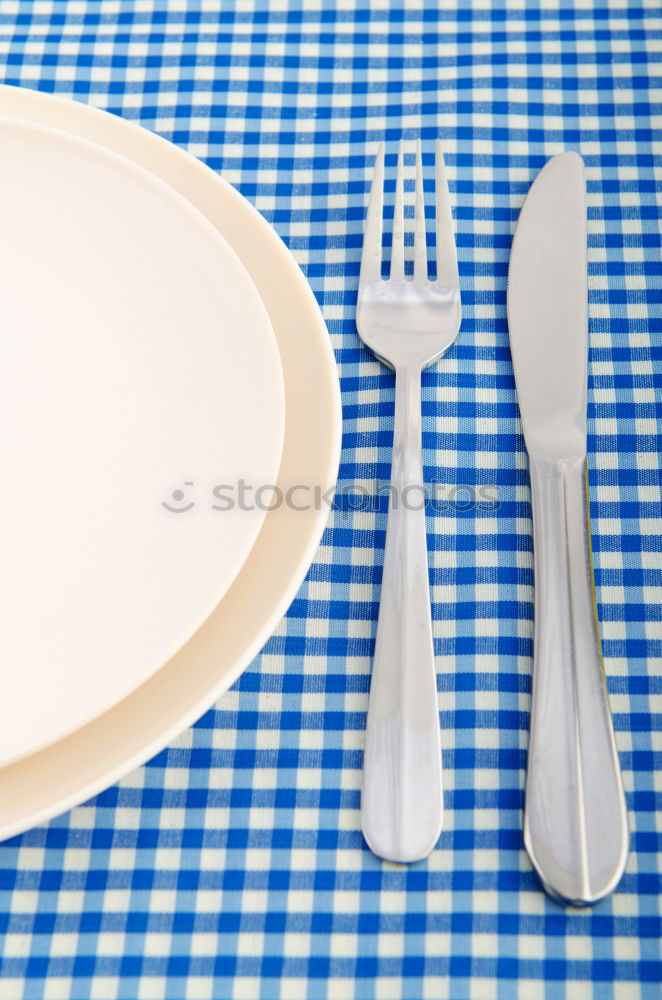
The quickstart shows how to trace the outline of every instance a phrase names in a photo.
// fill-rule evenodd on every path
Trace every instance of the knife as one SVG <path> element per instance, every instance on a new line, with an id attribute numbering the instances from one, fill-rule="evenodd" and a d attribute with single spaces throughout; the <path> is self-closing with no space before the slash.
<path id="1" fill-rule="evenodd" d="M 509 264 L 507 311 L 518 401 L 529 462 L 533 522 L 535 605 L 533 684 L 525 802 L 524 841 L 531 860 L 548 892 L 576 906 L 594 903 L 614 889 L 626 865 L 629 838 L 626 805 L 614 736 L 600 645 L 589 530 L 586 431 L 588 330 L 586 191 L 583 160 L 577 153 L 565 152 L 549 160 L 532 184 L 518 221 Z"/>

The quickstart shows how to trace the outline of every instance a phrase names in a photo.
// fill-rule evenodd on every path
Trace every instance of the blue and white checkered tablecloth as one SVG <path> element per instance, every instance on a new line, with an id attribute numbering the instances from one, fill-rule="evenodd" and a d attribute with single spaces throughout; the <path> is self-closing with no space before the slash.
<path id="1" fill-rule="evenodd" d="M 541 5 L 501 0 L 304 1 L 126 0 L 0 3 L 0 63 L 4 82 L 75 98 L 139 122 L 207 161 L 250 199 L 282 235 L 310 280 L 325 315 L 340 369 L 345 421 L 340 485 L 374 488 L 388 479 L 394 379 L 359 345 L 354 318 L 362 224 L 371 162 L 378 138 L 443 137 L 456 212 L 465 322 L 455 347 L 424 378 L 425 476 L 442 484 L 497 487 L 499 510 L 449 508 L 431 516 L 429 526 L 445 777 L 446 826 L 430 860 L 406 868 L 381 862 L 363 845 L 359 819 L 360 768 L 385 529 L 385 511 L 336 509 L 302 591 L 264 650 L 229 693 L 172 747 L 89 803 L 0 846 L 0 998 L 171 998 L 181 1000 L 653 1000 L 661 995 L 660 835 L 662 820 L 662 526 L 659 427 L 662 345 L 659 207 L 662 22 L 658 2 L 545 0 Z M 530 182 L 547 157 L 565 148 L 580 150 L 587 163 L 590 221 L 590 482 L 598 594 L 609 686 L 632 826 L 632 852 L 619 891 L 589 911 L 564 909 L 543 894 L 522 847 L 522 821 L 532 649 L 532 565 L 528 482 L 508 345 L 505 279 L 513 226 Z"/>

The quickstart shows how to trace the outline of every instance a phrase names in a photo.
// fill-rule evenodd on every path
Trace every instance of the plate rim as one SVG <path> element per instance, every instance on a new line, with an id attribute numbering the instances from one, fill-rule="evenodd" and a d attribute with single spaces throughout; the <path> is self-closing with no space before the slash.
<path id="1" fill-rule="evenodd" d="M 193 648 L 200 663 L 213 656 L 210 624 L 225 606 L 226 613 L 241 581 L 254 569 L 263 536 L 269 531 L 272 545 L 278 531 L 275 519 L 283 516 L 282 509 L 268 514 L 244 567 L 214 613 L 178 655 L 119 704 L 72 735 L 39 753 L 0 770 L 0 839 L 4 840 L 58 815 L 108 787 L 155 755 L 208 709 L 220 695 L 228 689 L 262 647 L 289 606 L 309 568 L 328 519 L 328 508 L 323 505 L 298 517 L 301 528 L 296 556 L 260 627 L 231 654 L 232 663 L 206 687 L 205 694 L 151 735 L 138 738 L 130 748 L 114 754 L 114 760 L 98 766 L 80 754 L 86 739 L 107 739 L 118 719 L 156 686 L 171 686 L 177 662 Z M 9 85 L 0 85 L 0 114 L 13 107 L 12 116 L 34 115 L 58 118 L 58 125 L 78 134 L 81 127 L 92 141 L 101 141 L 111 149 L 130 147 L 143 166 L 158 173 L 166 182 L 169 171 L 177 179 L 177 191 L 197 205 L 197 193 L 203 190 L 252 223 L 246 228 L 261 235 L 278 257 L 296 294 L 297 309 L 304 312 L 308 338 L 300 343 L 314 356 L 323 382 L 313 396 L 324 434 L 323 448 L 317 448 L 315 457 L 322 486 L 331 490 L 335 486 L 340 458 L 342 423 L 338 374 L 330 337 L 315 296 L 290 252 L 273 228 L 240 193 L 202 162 L 160 136 L 111 113 L 69 99 Z M 64 791 L 50 794 L 50 800 L 18 808 L 11 792 L 24 787 L 30 771 L 34 772 L 32 780 L 46 787 L 54 769 L 75 763 L 81 775 Z M 224 236 L 246 266 L 245 256 L 237 247 L 237 241 Z M 251 266 L 246 267 L 264 299 L 264 291 Z M 288 437 L 287 377 L 286 373 L 285 425 L 286 445 Z M 281 360 L 284 346 L 275 328 Z"/>
<path id="2" fill-rule="evenodd" d="M 264 337 L 264 351 L 268 350 L 269 380 L 275 382 L 276 411 L 269 418 L 273 420 L 275 444 L 269 458 L 269 481 L 278 474 L 282 455 L 285 427 L 285 396 L 282 366 L 278 344 L 271 320 L 262 298 L 245 266 L 218 228 L 175 188 L 129 158 L 84 137 L 50 125 L 0 113 L 0 131 L 4 126 L 54 141 L 58 140 L 100 162 L 116 165 L 120 173 L 145 181 L 161 198 L 170 202 L 172 208 L 214 244 L 220 258 L 226 258 L 236 269 L 235 279 L 245 281 L 246 291 L 250 291 L 255 316 L 260 316 Z M 250 521 L 250 528 L 229 571 L 200 605 L 198 613 L 183 627 L 178 629 L 176 636 L 167 646 L 165 654 L 151 657 L 152 666 L 137 683 L 132 681 L 128 672 L 126 682 L 110 694 L 95 699 L 92 706 L 76 713 L 76 718 L 54 727 L 46 736 L 36 736 L 0 757 L 0 770 L 48 748 L 110 710 L 152 677 L 183 648 L 197 632 L 223 598 L 242 569 L 258 537 L 267 512 L 261 509 Z"/>

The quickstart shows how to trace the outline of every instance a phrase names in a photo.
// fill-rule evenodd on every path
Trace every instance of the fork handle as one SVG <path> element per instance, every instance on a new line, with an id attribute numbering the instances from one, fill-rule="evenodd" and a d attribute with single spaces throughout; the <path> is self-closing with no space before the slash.
<path id="1" fill-rule="evenodd" d="M 430 601 L 423 478 L 421 426 L 421 366 L 413 365 L 396 368 L 395 416 L 390 504 L 386 535 L 380 605 L 369 702 L 363 775 L 362 822 L 364 836 L 373 853 L 392 862 L 412 862 L 426 857 L 434 847 L 441 831 L 443 810 L 440 729 Z"/>
<path id="2" fill-rule="evenodd" d="M 534 671 L 526 791 L 524 835 L 528 853 L 547 889 L 570 903 L 591 904 L 612 890 L 623 872 L 628 850 L 627 815 L 603 666 L 593 586 L 585 457 L 570 460 L 530 459 L 534 535 L 535 593 Z"/>

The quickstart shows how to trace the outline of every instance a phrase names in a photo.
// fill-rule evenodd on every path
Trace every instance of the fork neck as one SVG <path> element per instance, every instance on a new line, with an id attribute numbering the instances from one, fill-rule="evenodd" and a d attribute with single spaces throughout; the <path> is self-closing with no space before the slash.
<path id="1" fill-rule="evenodd" d="M 393 446 L 392 482 L 401 492 L 408 487 L 420 488 L 423 484 L 421 397 L 421 382 L 422 368 L 414 363 L 396 367 L 394 434 Z M 411 502 L 418 503 L 420 498 L 414 495 Z"/>

